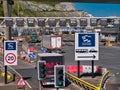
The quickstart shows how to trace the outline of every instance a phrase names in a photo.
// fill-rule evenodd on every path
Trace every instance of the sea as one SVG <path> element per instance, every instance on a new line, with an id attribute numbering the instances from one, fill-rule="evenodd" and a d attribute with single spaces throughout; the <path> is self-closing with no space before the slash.
<path id="1" fill-rule="evenodd" d="M 120 4 L 113 4 L 99 3 L 85 3 L 77 2 L 73 2 L 74 6 L 75 6 L 76 10 L 82 10 L 90 14 L 95 17 L 106 17 L 113 16 L 120 17 Z"/>

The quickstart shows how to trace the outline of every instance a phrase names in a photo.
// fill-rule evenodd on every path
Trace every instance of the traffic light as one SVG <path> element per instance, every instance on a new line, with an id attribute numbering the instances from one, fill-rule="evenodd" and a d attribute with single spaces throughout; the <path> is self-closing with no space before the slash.
<path id="1" fill-rule="evenodd" d="M 70 24 L 70 26 L 77 26 L 77 19 L 75 18 L 71 18 L 69 22 Z"/>
<path id="2" fill-rule="evenodd" d="M 41 80 L 45 78 L 46 76 L 46 62 L 44 61 L 39 61 L 38 64 L 38 79 Z"/>
<path id="3" fill-rule="evenodd" d="M 55 87 L 58 87 L 56 88 L 60 87 L 64 87 L 65 85 L 65 66 L 63 65 L 56 65 L 54 68 L 54 72 L 55 78 L 54 76 Z"/>

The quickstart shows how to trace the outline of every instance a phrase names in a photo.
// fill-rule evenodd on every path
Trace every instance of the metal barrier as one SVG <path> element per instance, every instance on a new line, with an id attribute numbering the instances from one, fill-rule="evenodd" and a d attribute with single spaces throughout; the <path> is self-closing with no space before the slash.
<path id="1" fill-rule="evenodd" d="M 100 82 L 99 86 L 96 86 L 85 81 L 71 74 L 66 72 L 66 76 L 69 81 L 71 81 L 77 85 L 85 89 L 86 90 L 102 90 L 103 87 L 105 83 L 108 78 L 109 71 L 106 71 L 103 75 L 100 81 Z"/>
<path id="2" fill-rule="evenodd" d="M 109 71 L 106 71 L 103 75 L 100 82 L 99 87 L 103 88 L 106 81 L 109 77 L 109 75 L 108 77 Z"/>
<path id="3" fill-rule="evenodd" d="M 1 77 L 5 77 L 5 73 L 4 70 L 5 72 L 3 62 L 0 61 L 0 68 L 1 72 L 0 75 Z M 12 80 L 13 76 L 12 78 L 12 73 L 9 71 L 7 71 L 7 80 L 10 80 L 8 81 Z"/>
<path id="4" fill-rule="evenodd" d="M 85 88 L 85 90 L 100 90 L 100 87 L 98 87 L 87 82 L 75 76 L 68 73 L 66 73 L 66 76 L 68 79 L 69 80 L 81 87 Z"/>

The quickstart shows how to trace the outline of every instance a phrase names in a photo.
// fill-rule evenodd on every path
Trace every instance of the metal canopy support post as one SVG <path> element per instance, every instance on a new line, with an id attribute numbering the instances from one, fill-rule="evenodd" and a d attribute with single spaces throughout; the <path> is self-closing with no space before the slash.
<path id="1" fill-rule="evenodd" d="M 92 60 L 92 78 L 94 78 L 94 60 Z"/>
<path id="2" fill-rule="evenodd" d="M 11 17 L 12 15 L 12 4 L 8 2 L 8 16 Z M 9 40 L 11 40 L 11 29 L 13 28 L 9 27 L 8 34 L 9 32 Z M 11 1 L 12 1 L 13 0 L 11 0 Z"/>
<path id="3" fill-rule="evenodd" d="M 80 78 L 80 61 L 78 59 L 77 64 L 78 62 L 78 69 L 77 67 L 78 71 L 78 78 Z"/>

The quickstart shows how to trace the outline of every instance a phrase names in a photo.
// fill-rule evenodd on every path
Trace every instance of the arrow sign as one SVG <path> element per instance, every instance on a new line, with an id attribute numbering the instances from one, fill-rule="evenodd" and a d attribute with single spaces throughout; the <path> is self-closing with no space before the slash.
<path id="1" fill-rule="evenodd" d="M 98 33 L 75 33 L 75 59 L 76 61 L 80 60 L 78 61 L 87 60 L 91 60 L 89 61 L 94 60 L 99 60 L 99 39 L 98 41 L 99 36 Z"/>
<path id="2" fill-rule="evenodd" d="M 30 53 L 29 56 L 31 58 L 36 58 L 36 54 Z"/>
<path id="3" fill-rule="evenodd" d="M 27 86 L 27 85 L 24 79 L 21 77 L 18 81 L 16 85 L 17 86 L 22 86 L 23 87 Z"/>
<path id="4" fill-rule="evenodd" d="M 79 56 L 76 58 L 96 58 L 96 56 L 94 55 L 92 56 Z"/>

